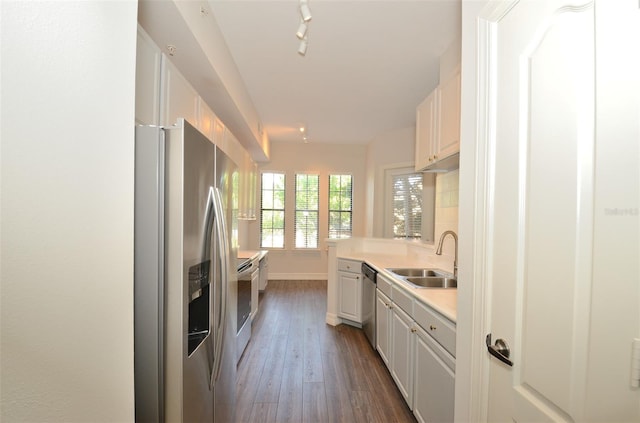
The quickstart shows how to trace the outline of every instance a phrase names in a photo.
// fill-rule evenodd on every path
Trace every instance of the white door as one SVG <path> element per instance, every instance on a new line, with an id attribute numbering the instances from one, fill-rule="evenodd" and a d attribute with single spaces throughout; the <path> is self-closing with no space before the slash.
<path id="1" fill-rule="evenodd" d="M 487 63 L 488 181 L 488 201 L 486 273 L 489 291 L 488 324 L 492 335 L 491 346 L 500 338 L 509 346 L 512 367 L 487 354 L 489 360 L 488 421 L 579 421 L 640 422 L 640 393 L 631 378 L 632 346 L 634 338 L 640 338 L 639 227 L 638 223 L 640 118 L 639 101 L 640 10 L 637 0 L 600 1 L 572 0 L 510 2 L 491 17 L 486 32 L 488 43 L 480 51 L 480 63 Z"/>

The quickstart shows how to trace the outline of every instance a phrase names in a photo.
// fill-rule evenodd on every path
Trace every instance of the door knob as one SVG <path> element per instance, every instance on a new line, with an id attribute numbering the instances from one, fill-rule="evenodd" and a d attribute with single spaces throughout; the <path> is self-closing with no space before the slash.
<path id="1" fill-rule="evenodd" d="M 495 345 L 491 345 L 491 334 L 486 335 L 486 345 L 490 354 L 509 366 L 513 366 L 513 362 L 509 359 L 510 353 L 510 349 L 507 343 L 502 339 L 498 339 L 495 341 Z"/>

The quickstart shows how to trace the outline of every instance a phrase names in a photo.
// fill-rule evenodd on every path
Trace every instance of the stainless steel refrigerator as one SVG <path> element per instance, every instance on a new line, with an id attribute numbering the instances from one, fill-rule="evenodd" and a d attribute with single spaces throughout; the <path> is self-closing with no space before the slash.
<path id="1" fill-rule="evenodd" d="M 161 128 L 140 126 L 136 128 L 135 165 L 135 302 L 134 313 L 135 416 L 137 422 L 230 422 L 234 420 L 236 367 L 235 350 L 237 287 L 235 260 L 237 253 L 233 205 L 237 203 L 236 166 L 224 153 L 185 120 L 180 119 L 175 126 Z"/>

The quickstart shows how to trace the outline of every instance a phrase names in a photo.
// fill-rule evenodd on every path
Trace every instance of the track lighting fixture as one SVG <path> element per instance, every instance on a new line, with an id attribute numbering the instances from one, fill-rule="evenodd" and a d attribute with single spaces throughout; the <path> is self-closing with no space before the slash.
<path id="1" fill-rule="evenodd" d="M 301 20 L 300 24 L 296 32 L 296 37 L 301 40 L 298 50 L 298 55 L 305 56 L 307 51 L 308 45 L 308 22 L 310 22 L 312 18 L 310 9 L 308 5 L 308 0 L 300 0 L 299 9 Z"/>
<path id="2" fill-rule="evenodd" d="M 300 11 L 302 18 L 303 22 L 307 22 L 311 21 L 312 17 L 310 9 L 308 5 L 307 0 L 300 0 Z"/>

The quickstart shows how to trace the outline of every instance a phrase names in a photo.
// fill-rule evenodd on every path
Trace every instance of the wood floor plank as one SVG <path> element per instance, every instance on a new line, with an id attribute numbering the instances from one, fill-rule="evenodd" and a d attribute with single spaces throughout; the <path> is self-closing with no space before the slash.
<path id="1" fill-rule="evenodd" d="M 301 329 L 296 329 L 293 324 L 290 328 L 290 335 L 288 339 L 284 363 L 282 381 L 279 394 L 279 398 L 276 419 L 277 422 L 286 422 L 299 423 L 302 419 L 303 387 L 303 346 L 304 340 L 301 335 L 303 333 Z"/>
<path id="2" fill-rule="evenodd" d="M 326 324 L 326 281 L 280 281 L 270 280 L 266 292 L 259 296 L 259 313 L 252 323 L 252 337 L 238 366 L 236 422 L 241 423 L 268 422 L 324 423 L 329 422 L 345 423 L 360 422 L 374 423 L 403 422 L 414 423 L 415 419 L 395 385 L 387 369 L 376 351 L 372 349 L 361 329 L 345 325 L 331 326 Z"/>
<path id="3" fill-rule="evenodd" d="M 255 398 L 255 402 L 266 402 L 277 403 L 283 374 L 284 360 L 286 350 L 287 340 L 286 336 L 279 335 L 272 338 L 271 345 L 266 360 L 266 364 L 260 378 Z"/>
<path id="4" fill-rule="evenodd" d="M 275 420 L 277 409 L 277 403 L 254 403 L 251 412 L 249 421 L 253 423 L 271 423 L 275 422 Z"/>
<path id="5" fill-rule="evenodd" d="M 353 411 L 351 406 L 350 393 L 351 389 L 348 385 L 348 378 L 345 373 L 344 363 L 338 353 L 325 353 L 323 356 L 323 366 L 325 381 L 331 381 L 330 383 L 325 382 L 325 393 L 328 406 L 328 422 L 350 422 L 354 421 Z"/>
<path id="6" fill-rule="evenodd" d="M 304 337 L 304 376 L 303 378 L 304 382 L 324 382 L 320 344 L 317 331 L 312 327 L 306 327 Z"/>
<path id="7" fill-rule="evenodd" d="M 302 423 L 323 423 L 328 421 L 327 406 L 324 383 L 318 382 L 305 382 L 303 385 L 303 410 Z"/>

